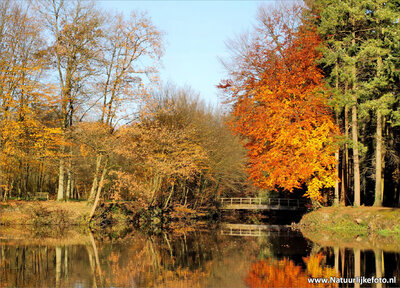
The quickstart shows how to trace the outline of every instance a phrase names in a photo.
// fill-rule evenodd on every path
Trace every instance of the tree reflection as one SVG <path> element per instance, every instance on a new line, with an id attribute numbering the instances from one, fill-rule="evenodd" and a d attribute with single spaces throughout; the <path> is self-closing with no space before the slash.
<path id="1" fill-rule="evenodd" d="M 197 230 L 192 232 L 162 233 L 158 235 L 146 235 L 134 230 L 117 240 L 107 235 L 92 235 L 88 232 L 81 237 L 78 243 L 76 236 L 72 239 L 62 238 L 53 239 L 47 238 L 9 238 L 3 236 L 1 244 L 1 268 L 0 272 L 1 287 L 220 287 L 236 287 L 246 285 L 250 287 L 336 287 L 336 285 L 323 285 L 309 284 L 307 278 L 327 278 L 338 276 L 349 278 L 358 275 L 369 277 L 396 277 L 400 280 L 400 254 L 378 250 L 358 250 L 337 247 L 333 248 L 322 248 L 316 245 L 310 250 L 295 237 L 271 234 L 267 237 L 241 237 L 227 236 L 212 230 Z M 353 287 L 355 284 L 342 284 L 342 287 Z M 389 285 L 377 285 L 374 287 L 392 287 Z"/>
<path id="2" fill-rule="evenodd" d="M 107 257 L 107 283 L 104 285 L 111 285 L 121 287 L 129 286 L 134 287 L 138 286 L 143 287 L 204 287 L 208 277 L 211 272 L 212 252 L 207 246 L 203 235 L 198 235 L 197 243 L 193 243 L 193 235 L 187 238 L 186 234 L 171 237 L 165 234 L 159 237 L 154 236 L 148 237 L 137 235 L 135 241 L 130 243 L 128 250 L 121 246 L 122 250 L 116 249 L 112 251 L 102 250 L 101 253 Z"/>
<path id="3" fill-rule="evenodd" d="M 322 253 L 303 258 L 306 266 L 306 271 L 300 265 L 296 265 L 295 262 L 285 257 L 281 260 L 278 260 L 270 258 L 265 260 L 260 260 L 252 264 L 251 269 L 245 279 L 245 283 L 250 287 L 338 287 L 338 284 L 314 284 L 308 282 L 308 278 L 328 278 L 338 276 L 333 268 L 323 265 L 324 261 L 324 257 Z"/>

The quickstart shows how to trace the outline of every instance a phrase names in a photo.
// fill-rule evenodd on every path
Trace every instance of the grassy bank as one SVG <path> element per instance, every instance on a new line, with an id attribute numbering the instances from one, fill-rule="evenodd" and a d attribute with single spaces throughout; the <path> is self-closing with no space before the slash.
<path id="1" fill-rule="evenodd" d="M 90 208 L 86 202 L 76 202 L 72 201 L 70 202 L 46 201 L 13 201 L 0 202 L 1 208 L 0 223 L 7 226 L 22 225 L 51 226 L 86 226 L 91 206 Z"/>
<path id="2" fill-rule="evenodd" d="M 121 201 L 123 202 L 106 202 L 100 204 L 90 224 L 91 229 L 95 231 L 108 229 L 113 234 L 123 234 L 128 228 L 133 226 L 154 232 L 164 227 L 169 227 L 173 230 L 185 230 L 185 229 L 201 220 L 209 220 L 214 216 L 212 211 L 196 211 L 180 205 L 177 205 L 171 209 L 164 211 L 156 207 L 149 207 L 149 209 L 145 209 L 138 207 L 136 202 Z M 38 229 L 45 230 L 46 227 L 52 229 L 55 227 L 62 228 L 73 226 L 77 226 L 85 228 L 89 226 L 88 219 L 91 207 L 86 201 L 78 202 L 72 201 L 68 202 L 48 201 L 11 201 L 0 203 L 1 207 L 0 221 L 1 225 L 11 227 L 21 225 L 30 225 Z"/>
<path id="3" fill-rule="evenodd" d="M 351 207 L 325 207 L 304 215 L 298 226 L 304 235 L 311 240 L 322 245 L 335 246 L 358 247 L 367 249 L 370 248 L 377 248 L 385 250 L 391 250 L 400 251 L 400 209 L 369 207 L 361 207 L 357 208 Z"/>

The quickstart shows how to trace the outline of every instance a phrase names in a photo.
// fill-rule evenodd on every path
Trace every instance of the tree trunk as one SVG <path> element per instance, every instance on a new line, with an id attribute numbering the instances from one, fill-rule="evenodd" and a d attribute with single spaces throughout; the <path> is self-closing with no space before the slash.
<path id="1" fill-rule="evenodd" d="M 358 138 L 357 112 L 357 104 L 353 104 L 352 111 L 352 130 L 353 150 L 354 182 L 354 206 L 360 206 L 360 174 L 359 159 Z M 357 99 L 355 95 L 353 95 L 353 101 L 357 101 Z"/>
<path id="2" fill-rule="evenodd" d="M 76 194 L 75 191 L 75 176 L 73 173 L 71 183 L 71 193 L 70 191 L 71 198 L 75 199 L 77 198 L 75 194 Z"/>
<path id="3" fill-rule="evenodd" d="M 174 192 L 174 186 L 175 186 L 173 183 L 168 197 L 166 201 L 164 206 L 164 210 L 167 208 L 169 203 L 170 199 L 172 196 Z"/>
<path id="4" fill-rule="evenodd" d="M 375 200 L 373 205 L 376 206 L 381 207 L 382 205 L 382 151 L 382 120 L 381 113 L 378 108 L 377 112 L 377 117 L 376 138 L 376 168 L 375 179 L 376 177 L 375 186 Z"/>
<path id="5" fill-rule="evenodd" d="M 90 222 L 94 214 L 98 204 L 102 188 L 104 184 L 104 179 L 107 172 L 107 169 L 108 159 L 107 159 L 104 164 L 103 172 L 102 173 L 98 187 L 96 197 L 92 208 L 90 213 L 88 221 Z"/>
<path id="6" fill-rule="evenodd" d="M 95 197 L 95 192 L 97 188 L 98 182 L 98 175 L 100 168 L 101 163 L 102 155 L 98 155 L 96 159 L 96 168 L 94 177 L 91 189 L 90 194 L 88 199 L 89 203 L 93 202 L 93 201 Z"/>
<path id="7" fill-rule="evenodd" d="M 75 188 L 76 188 L 76 196 L 78 200 L 81 199 L 80 193 L 79 192 L 77 184 Z M 85 193 L 86 195 L 86 192 Z"/>
<path id="8" fill-rule="evenodd" d="M 361 255 L 360 250 L 359 248 L 355 248 L 354 251 L 354 277 L 360 277 L 361 275 Z M 355 283 L 354 286 L 356 288 L 360 288 L 360 283 Z"/>
<path id="9" fill-rule="evenodd" d="M 339 170 L 340 172 L 339 165 L 339 155 L 340 151 L 339 146 L 335 152 L 335 158 L 336 164 L 335 162 L 336 174 L 335 188 L 334 195 L 334 206 L 338 206 L 339 204 Z M 339 117 L 337 112 L 336 114 L 336 122 L 339 127 Z"/>
<path id="10" fill-rule="evenodd" d="M 339 169 L 339 155 L 340 151 L 338 148 L 335 152 L 335 157 L 336 165 L 335 163 L 337 178 L 335 182 L 334 200 L 334 206 L 338 206 L 339 204 Z"/>
<path id="11" fill-rule="evenodd" d="M 100 264 L 97 247 L 94 239 L 93 235 L 89 229 L 90 242 L 91 240 L 92 248 L 94 253 L 95 259 L 95 264 L 100 278 L 100 282 L 101 286 L 103 286 L 103 282 L 102 271 Z M 101 184 L 101 181 L 100 182 Z"/>
<path id="12" fill-rule="evenodd" d="M 26 174 L 24 186 L 24 195 L 26 199 L 28 195 L 28 186 L 29 182 L 30 170 L 29 164 L 27 164 L 26 169 Z M 19 195 L 20 197 L 21 199 L 21 195 Z"/>
<path id="13" fill-rule="evenodd" d="M 68 162 L 68 163 L 67 178 L 68 176 L 67 183 L 66 193 L 65 197 L 67 201 L 71 198 L 71 190 L 73 186 L 72 179 L 73 175 L 72 170 L 72 161 L 73 153 L 71 148 L 70 150 Z"/>
<path id="14" fill-rule="evenodd" d="M 42 161 L 39 172 L 40 173 L 39 176 L 38 190 L 39 191 L 44 191 L 43 187 L 44 177 L 44 172 L 45 166 L 44 161 Z"/>
<path id="15" fill-rule="evenodd" d="M 55 270 L 56 276 L 56 287 L 60 287 L 61 269 L 61 262 L 62 252 L 61 247 L 56 247 L 56 272 Z"/>
<path id="16" fill-rule="evenodd" d="M 357 79 L 356 60 L 354 56 L 353 60 L 354 60 L 352 72 L 353 79 L 352 94 L 352 102 L 353 100 L 352 109 L 352 130 L 353 150 L 353 154 L 354 176 L 354 201 L 353 206 L 361 206 L 360 195 L 360 173 L 359 160 L 358 137 L 358 128 L 357 105 L 357 96 L 356 92 L 357 86 Z M 355 46 L 355 33 L 353 29 L 352 36 L 353 37 L 352 42 L 352 46 Z M 353 21 L 353 28 L 355 30 L 354 19 Z"/>
<path id="17" fill-rule="evenodd" d="M 67 185 L 65 193 L 65 197 L 66 201 L 68 201 L 70 197 L 71 183 L 71 167 L 69 167 L 67 171 Z"/>
<path id="18" fill-rule="evenodd" d="M 64 196 L 64 170 L 65 166 L 64 159 L 62 158 L 60 159 L 59 170 L 59 180 L 58 187 L 57 200 L 59 201 L 63 200 Z"/>
<path id="19" fill-rule="evenodd" d="M 347 141 L 344 145 L 344 148 L 342 152 L 342 174 L 341 189 L 340 202 L 344 207 L 346 204 L 346 198 L 348 189 L 348 185 L 349 181 L 348 180 L 349 175 L 348 174 L 348 144 Z M 348 127 L 349 123 L 348 118 L 348 107 L 349 106 L 345 105 L 344 112 L 344 131 L 346 142 L 347 140 L 349 135 L 348 134 Z M 347 84 L 346 82 L 345 89 L 345 93 L 347 93 Z"/>
<path id="20" fill-rule="evenodd" d="M 96 272 L 95 269 L 94 257 L 93 254 L 92 249 L 87 243 L 86 247 L 88 255 L 90 267 L 91 267 L 92 277 L 92 285 L 90 285 L 94 288 L 97 288 Z M 90 231 L 89 233 L 91 233 Z"/>
<path id="21" fill-rule="evenodd" d="M 342 261 L 341 262 L 341 274 L 340 274 L 343 278 L 344 276 L 345 270 L 346 254 L 346 253 L 344 248 L 340 248 L 340 253 Z"/>
<path id="22" fill-rule="evenodd" d="M 160 184 L 162 180 L 162 177 L 160 175 L 156 174 L 154 177 L 153 184 L 153 189 L 151 197 L 151 204 L 154 204 L 154 202 L 156 199 L 156 194 L 159 188 Z"/>
<path id="23" fill-rule="evenodd" d="M 338 277 L 339 273 L 339 258 L 340 256 L 339 247 L 334 247 L 334 254 L 335 258 L 334 262 L 335 276 Z"/>
<path id="24" fill-rule="evenodd" d="M 380 207 L 382 206 L 383 186 L 384 181 L 382 181 L 382 166 L 383 168 L 382 157 L 383 153 L 382 148 L 382 129 L 383 131 L 382 122 L 382 117 L 378 101 L 378 107 L 376 107 L 377 126 L 376 127 L 376 163 L 375 176 L 376 180 L 375 185 L 375 200 L 373 205 Z M 379 56 L 377 60 L 377 77 L 381 77 L 382 63 L 382 58 Z"/>
<path id="25" fill-rule="evenodd" d="M 339 202 L 339 170 L 339 157 L 340 149 L 339 146 L 335 152 L 335 159 L 336 165 L 335 163 L 336 173 L 337 178 L 336 176 L 334 195 L 334 206 L 338 206 Z M 335 71 L 336 77 L 335 81 L 336 83 L 335 85 L 336 91 L 339 91 L 339 62 L 338 64 L 339 59 L 337 57 L 335 65 Z M 338 107 L 336 107 L 335 112 L 336 123 L 339 128 L 339 116 Z"/>
<path id="26" fill-rule="evenodd" d="M 64 274 L 66 279 L 68 279 L 69 274 L 68 265 L 68 246 L 65 246 L 64 251 Z"/>
<path id="27" fill-rule="evenodd" d="M 382 278 L 383 276 L 383 272 L 382 274 L 383 268 L 382 270 L 383 262 L 382 251 L 380 250 L 376 250 L 374 251 L 375 257 L 376 275 L 374 276 L 377 278 Z M 383 287 L 382 286 L 382 283 L 377 283 L 376 287 L 379 288 Z"/>

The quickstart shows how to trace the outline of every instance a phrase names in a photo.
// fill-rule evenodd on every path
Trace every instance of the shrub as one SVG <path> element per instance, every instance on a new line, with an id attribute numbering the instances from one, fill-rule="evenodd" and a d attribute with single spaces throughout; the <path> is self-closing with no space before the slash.
<path id="1" fill-rule="evenodd" d="M 30 213 L 33 225 L 38 226 L 52 225 L 56 225 L 60 227 L 65 227 L 69 225 L 70 225 L 70 214 L 68 211 L 59 208 L 54 210 L 51 210 L 41 205 L 40 205 L 32 207 Z"/>

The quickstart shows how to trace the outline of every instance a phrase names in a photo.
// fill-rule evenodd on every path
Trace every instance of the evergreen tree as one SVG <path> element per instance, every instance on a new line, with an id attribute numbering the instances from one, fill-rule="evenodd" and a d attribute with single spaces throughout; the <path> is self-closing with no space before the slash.
<path id="1" fill-rule="evenodd" d="M 361 186 L 368 192 L 368 175 L 375 179 L 375 206 L 382 206 L 385 160 L 385 155 L 390 154 L 394 166 L 398 166 L 398 149 L 396 149 L 395 138 L 398 113 L 398 99 L 399 27 L 399 1 L 372 1 L 366 0 L 358 1 L 348 0 L 344 1 L 316 0 L 310 4 L 320 34 L 324 42 L 322 49 L 323 55 L 321 62 L 324 66 L 327 83 L 333 91 L 332 102 L 337 113 L 337 122 L 341 123 L 344 139 L 342 147 L 343 151 L 341 159 L 341 202 L 343 203 L 349 179 L 353 178 L 354 205 L 358 207 L 361 203 Z M 353 175 L 348 175 L 349 169 L 347 146 L 348 142 L 352 149 Z M 347 141 L 348 129 L 348 110 L 351 106 L 351 121 L 352 135 L 351 140 Z M 368 133 L 375 133 L 375 139 L 374 144 Z M 362 185 L 360 179 L 360 166 L 362 171 Z M 390 143 L 391 149 L 384 143 Z M 372 128 L 376 132 L 370 132 Z"/>

